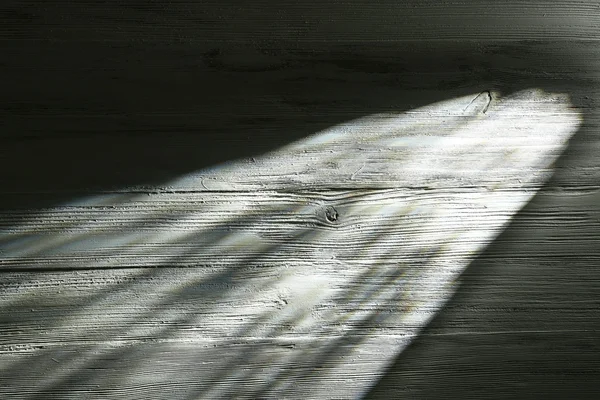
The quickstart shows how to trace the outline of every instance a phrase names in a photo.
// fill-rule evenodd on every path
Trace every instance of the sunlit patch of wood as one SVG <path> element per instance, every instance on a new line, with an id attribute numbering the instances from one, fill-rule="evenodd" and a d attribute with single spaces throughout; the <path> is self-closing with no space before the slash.
<path id="1" fill-rule="evenodd" d="M 60 394 L 74 389 L 102 394 L 103 388 L 150 398 L 169 392 L 171 398 L 281 398 L 299 392 L 306 398 L 353 397 L 367 389 L 453 293 L 458 275 L 502 230 L 552 174 L 552 166 L 581 122 L 566 96 L 533 89 L 506 96 L 487 91 L 398 114 L 379 114 L 348 122 L 251 160 L 238 160 L 186 175 L 159 188 L 134 188 L 73 199 L 53 208 L 2 212 L 0 269 L 4 270 L 0 303 L 3 325 L 0 364 L 2 380 L 29 388 L 31 394 Z"/>

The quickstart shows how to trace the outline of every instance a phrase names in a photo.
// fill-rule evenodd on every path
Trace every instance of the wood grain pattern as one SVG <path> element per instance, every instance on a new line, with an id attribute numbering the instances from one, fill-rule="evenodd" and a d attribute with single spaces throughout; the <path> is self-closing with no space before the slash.
<path id="1" fill-rule="evenodd" d="M 197 3 L 189 2 L 129 1 L 115 8 L 108 4 L 85 1 L 75 3 L 55 2 L 51 6 L 41 1 L 13 1 L 6 2 L 1 10 L 10 18 L 6 28 L 15 37 L 22 39 L 43 38 L 47 40 L 72 41 L 84 40 L 126 42 L 139 42 L 194 43 L 209 40 L 245 42 L 252 41 L 285 41 L 289 44 L 300 42 L 365 42 L 416 40 L 491 40 L 546 39 L 552 34 L 554 40 L 596 39 L 600 33 L 597 21 L 600 16 L 600 9 L 595 1 L 521 1 L 511 0 L 498 2 L 452 1 L 445 2 L 412 0 L 400 2 L 387 0 L 374 3 L 366 0 L 330 1 L 323 6 L 312 3 L 299 3 L 290 0 L 282 1 L 262 0 L 247 4 L 238 2 L 210 0 Z M 23 30 L 23 21 L 29 22 Z"/>
<path id="2" fill-rule="evenodd" d="M 61 279 L 46 276 L 41 287 L 26 280 L 5 286 L 4 309 L 32 309 L 34 319 L 52 324 L 33 328 L 22 316 L 7 323 L 20 327 L 10 339 L 26 346 L 6 345 L 7 353 L 22 351 L 31 357 L 87 342 L 97 351 L 126 348 L 139 353 L 136 363 L 152 367 L 139 369 L 118 355 L 112 368 L 128 376 L 127 386 L 137 387 L 139 378 L 155 374 L 157 354 L 147 344 L 148 339 L 178 363 L 170 377 L 161 367 L 161 375 L 189 397 L 287 397 L 297 392 L 314 398 L 354 396 L 363 392 L 450 296 L 457 277 L 550 175 L 550 167 L 580 123 L 566 97 L 529 90 L 505 98 L 486 92 L 420 108 L 401 115 L 385 114 L 346 123 L 251 160 L 226 164 L 186 175 L 154 194 L 125 193 L 83 198 L 45 211 L 8 212 L 3 223 L 3 271 L 16 273 L 54 271 Z M 52 383 L 79 375 L 67 364 L 43 375 Z M 104 281 L 82 287 L 80 272 L 103 271 Z M 186 371 L 191 360 L 204 360 L 208 369 L 192 377 Z M 73 363 L 94 363 L 89 351 L 80 351 Z M 110 388 L 111 375 L 98 375 L 93 381 Z M 37 390 L 49 394 L 58 390 L 41 382 Z M 9 360 L 2 365 L 7 372 L 15 367 Z M 340 391 L 329 387 L 334 381 L 342 385 Z M 145 397 L 165 396 L 153 390 Z"/>
<path id="3" fill-rule="evenodd" d="M 469 398 L 594 397 L 600 372 L 598 356 L 598 248 L 600 169 L 598 151 L 600 52 L 597 48 L 599 8 L 592 2 L 406 2 L 402 3 L 329 2 L 329 7 L 265 1 L 242 6 L 217 2 L 129 2 L 118 8 L 105 3 L 9 1 L 0 6 L 3 86 L 0 101 L 0 157 L 2 193 L 0 215 L 0 398 L 356 398 L 366 393 L 373 398 Z M 563 154 L 563 141 L 577 131 Z"/>

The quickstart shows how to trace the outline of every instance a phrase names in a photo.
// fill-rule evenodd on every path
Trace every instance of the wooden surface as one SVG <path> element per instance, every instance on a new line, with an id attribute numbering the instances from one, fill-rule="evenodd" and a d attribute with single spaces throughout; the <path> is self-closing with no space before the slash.
<path id="1" fill-rule="evenodd" d="M 117 7 L 104 3 L 12 2 L 0 5 L 1 29 L 0 161 L 3 173 L 0 223 L 0 398 L 383 398 L 595 398 L 600 372 L 598 335 L 600 192 L 598 121 L 600 8 L 594 2 L 406 3 L 330 3 L 327 8 L 283 2 L 236 6 L 222 3 L 134 2 Z"/>

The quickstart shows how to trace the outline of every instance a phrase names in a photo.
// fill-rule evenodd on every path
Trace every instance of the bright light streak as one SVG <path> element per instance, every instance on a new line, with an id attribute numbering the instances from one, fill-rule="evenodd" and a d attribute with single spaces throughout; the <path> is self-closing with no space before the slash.
<path id="1" fill-rule="evenodd" d="M 62 295 L 83 303 L 77 312 L 58 314 L 54 325 L 45 330 L 44 342 L 91 340 L 96 347 L 75 357 L 67 368 L 36 370 L 38 389 L 48 389 L 94 358 L 99 349 L 144 346 L 138 339 L 153 337 L 159 342 L 194 342 L 197 358 L 210 361 L 211 367 L 199 376 L 173 369 L 163 375 L 166 382 L 192 381 L 193 397 L 212 398 L 240 395 L 285 398 L 292 390 L 309 398 L 357 398 L 377 380 L 383 371 L 454 293 L 457 279 L 474 257 L 486 248 L 551 175 L 553 165 L 582 120 L 566 96 L 529 90 L 503 98 L 496 94 L 467 96 L 399 114 L 374 115 L 339 125 L 250 161 L 240 160 L 188 174 L 166 185 L 157 196 L 122 194 L 102 195 L 73 200 L 59 207 L 28 213 L 15 224 L 2 226 L 0 268 L 91 268 L 96 277 L 115 276 L 130 283 L 111 292 L 109 283 L 91 284 L 86 295 L 66 286 Z M 44 294 L 15 287 L 0 296 L 1 312 L 44 301 Z M 143 384 L 147 365 L 160 364 L 156 354 L 147 352 L 147 362 L 129 366 L 117 376 L 126 385 Z M 235 339 L 248 344 L 242 361 L 236 352 L 203 350 L 210 344 L 219 345 Z M 156 269 L 150 277 L 136 269 L 105 271 L 109 268 L 191 266 L 182 270 Z M 323 218 L 326 207 L 335 207 L 340 218 L 329 226 Z M 0 367 L 3 372 L 12 370 L 14 359 L 1 356 Z M 139 310 L 140 321 L 124 310 Z M 165 325 L 187 327 L 165 331 Z M 42 338 L 26 336 L 31 343 Z M 293 349 L 280 346 L 292 342 Z"/>

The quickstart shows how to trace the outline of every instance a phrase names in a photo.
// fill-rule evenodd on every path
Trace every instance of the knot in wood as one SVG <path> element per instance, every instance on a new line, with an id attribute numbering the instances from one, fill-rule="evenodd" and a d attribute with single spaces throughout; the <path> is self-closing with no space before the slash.
<path id="1" fill-rule="evenodd" d="M 337 221 L 339 216 L 339 215 L 336 209 L 332 206 L 328 206 L 325 210 L 325 214 L 327 221 L 331 222 L 332 223 Z"/>

